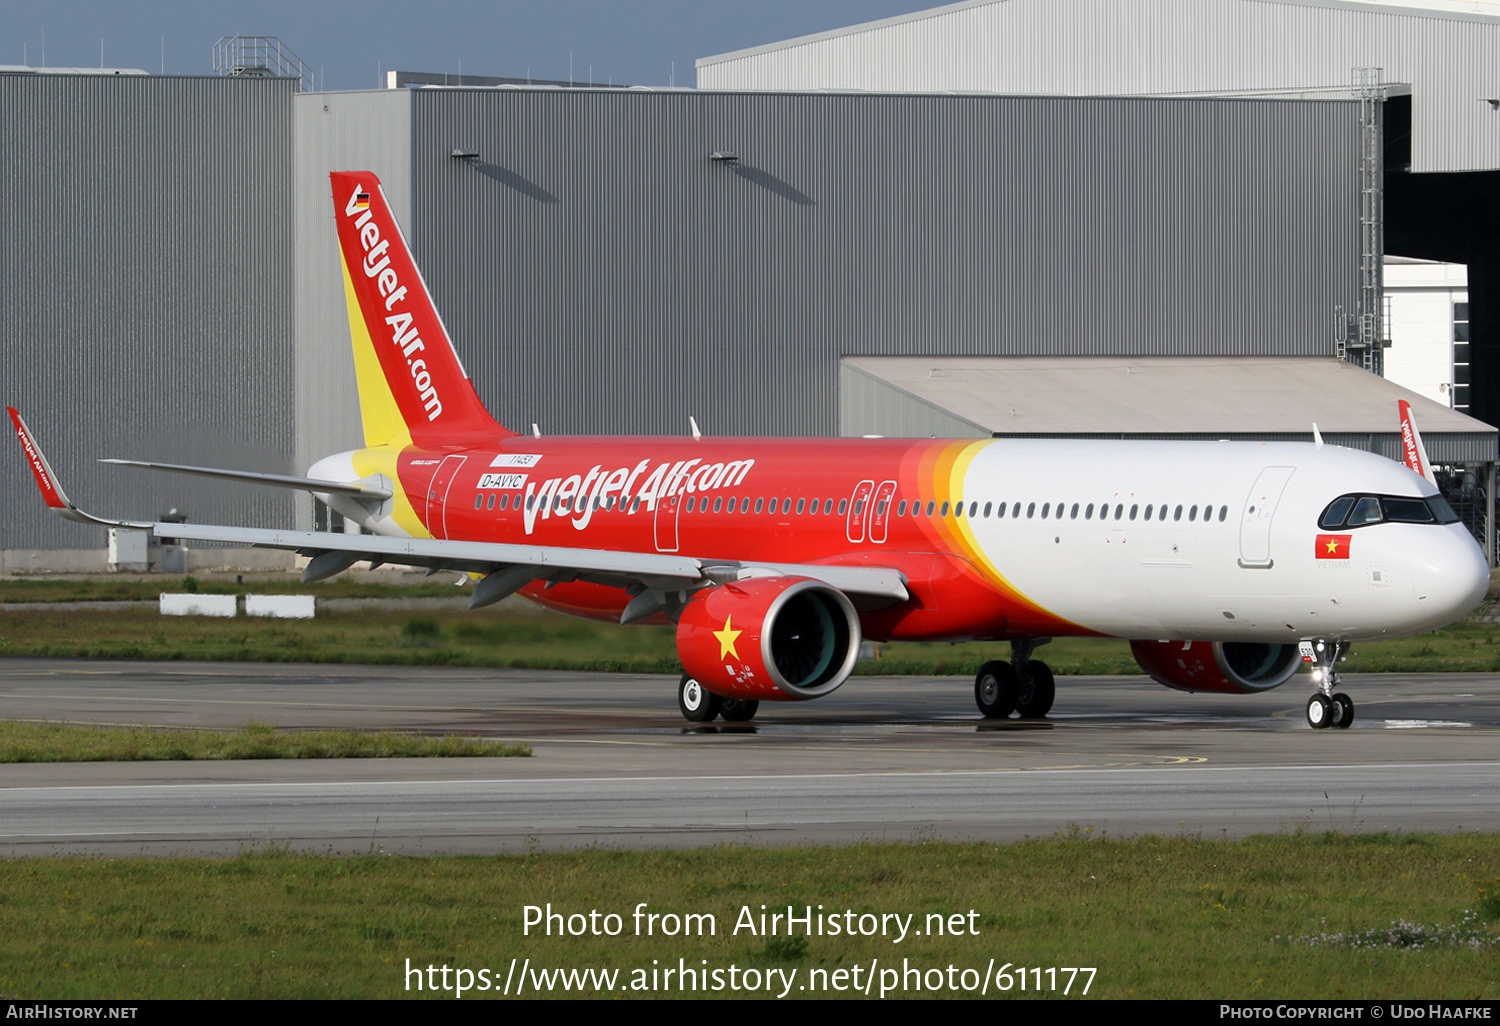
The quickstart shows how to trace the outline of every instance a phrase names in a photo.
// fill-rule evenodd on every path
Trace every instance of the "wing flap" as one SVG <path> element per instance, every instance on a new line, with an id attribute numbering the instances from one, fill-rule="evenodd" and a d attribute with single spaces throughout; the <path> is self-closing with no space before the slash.
<path id="1" fill-rule="evenodd" d="M 683 582 L 698 582 L 703 576 L 699 560 L 671 555 L 437 539 L 425 539 L 217 526 L 155 523 L 149 525 L 156 536 L 223 544 L 241 544 L 309 553 L 340 551 L 397 564 L 483 572 L 502 566 L 524 565 L 547 571 L 573 571 L 589 574 L 617 575 L 633 579 L 642 577 L 667 578 Z"/>
<path id="2" fill-rule="evenodd" d="M 845 592 L 903 601 L 908 597 L 904 575 L 894 568 L 833 566 L 816 564 L 773 564 L 714 561 L 707 570 L 704 561 L 690 557 L 666 554 L 437 539 L 424 539 L 183 524 L 154 523 L 149 526 L 157 536 L 220 544 L 242 544 L 314 554 L 338 552 L 387 563 L 446 569 L 486 574 L 502 567 L 531 567 L 537 576 L 561 580 L 583 579 L 605 584 L 640 581 L 664 591 L 703 582 L 775 574 L 813 578 Z"/>

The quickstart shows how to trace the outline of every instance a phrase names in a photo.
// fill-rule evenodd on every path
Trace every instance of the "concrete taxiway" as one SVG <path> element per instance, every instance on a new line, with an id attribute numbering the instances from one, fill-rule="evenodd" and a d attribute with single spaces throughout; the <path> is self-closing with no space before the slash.
<path id="1" fill-rule="evenodd" d="M 223 854 L 271 844 L 302 850 L 411 853 L 546 850 L 588 845 L 631 847 L 950 839 L 1006 840 L 1086 829 L 1119 837 L 1149 832 L 1234 836 L 1282 830 L 1500 830 L 1500 677 L 1487 674 L 1375 675 L 1347 678 L 1359 712 L 1351 730 L 1311 731 L 1304 721 L 1305 677 L 1260 696 L 1179 695 L 1137 677 L 1060 679 L 1055 712 L 1044 722 L 984 722 L 974 710 L 971 684 L 954 678 L 857 678 L 819 703 L 763 706 L 754 724 L 689 727 L 675 713 L 674 681 L 667 677 L 434 668 L 21 660 L 0 661 L 0 716 L 15 719 L 222 728 L 258 721 L 290 729 L 339 726 L 472 734 L 531 743 L 532 758 L 0 765 L 0 853 Z"/>

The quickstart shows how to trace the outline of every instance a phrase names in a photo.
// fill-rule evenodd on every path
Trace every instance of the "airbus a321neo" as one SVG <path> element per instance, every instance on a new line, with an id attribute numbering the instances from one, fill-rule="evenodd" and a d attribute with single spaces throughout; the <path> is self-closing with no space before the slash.
<path id="1" fill-rule="evenodd" d="M 331 179 L 366 447 L 321 459 L 304 478 L 156 464 L 138 465 L 307 490 L 369 534 L 327 533 L 104 520 L 71 504 L 18 414 L 11 415 L 48 506 L 68 518 L 208 543 L 242 543 L 296 551 L 310 558 L 303 579 L 320 580 L 362 561 L 461 571 L 477 579 L 470 606 L 482 607 L 517 592 L 551 609 L 624 623 L 674 622 L 682 666 L 678 705 L 688 721 L 749 720 L 764 700 L 793 701 L 825 697 L 848 679 L 864 639 L 1008 641 L 1011 658 L 985 663 L 975 680 L 975 699 L 985 717 L 1044 717 L 1054 702 L 1053 674 L 1033 653 L 1054 636 L 1128 638 L 1141 667 L 1163 685 L 1187 691 L 1254 693 L 1285 683 L 1304 660 L 1315 664 L 1307 718 L 1313 727 L 1349 726 L 1355 711 L 1335 672 L 1350 642 L 1431 630 L 1461 617 L 1483 598 L 1490 576 L 1480 549 L 1429 479 L 1384 457 L 1317 443 L 733 438 L 687 437 L 534 437 L 506 430 L 483 407 L 452 345 L 374 173 L 338 172 Z"/>

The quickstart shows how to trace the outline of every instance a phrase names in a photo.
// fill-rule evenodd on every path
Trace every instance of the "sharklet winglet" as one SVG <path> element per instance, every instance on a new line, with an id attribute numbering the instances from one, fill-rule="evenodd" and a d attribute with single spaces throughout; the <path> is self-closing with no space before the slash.
<path id="1" fill-rule="evenodd" d="M 113 520 L 97 517 L 80 510 L 68 497 L 45 455 L 19 413 L 15 408 L 7 407 L 19 440 L 46 504 L 52 512 L 69 520 L 108 527 L 122 527 L 150 529 L 152 525 Z"/>

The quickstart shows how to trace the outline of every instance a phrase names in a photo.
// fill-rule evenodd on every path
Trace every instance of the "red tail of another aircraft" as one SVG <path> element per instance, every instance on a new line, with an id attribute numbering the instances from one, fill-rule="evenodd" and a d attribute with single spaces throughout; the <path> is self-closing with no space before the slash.
<path id="1" fill-rule="evenodd" d="M 366 446 L 399 442 L 454 444 L 513 435 L 487 413 L 460 361 L 376 177 L 372 172 L 335 172 L 330 174 Z"/>
<path id="2" fill-rule="evenodd" d="M 1427 479 L 1433 486 L 1437 484 L 1434 471 L 1428 458 L 1408 402 L 1404 399 L 1398 401 L 1400 418 L 1403 459 L 1407 467 Z"/>

